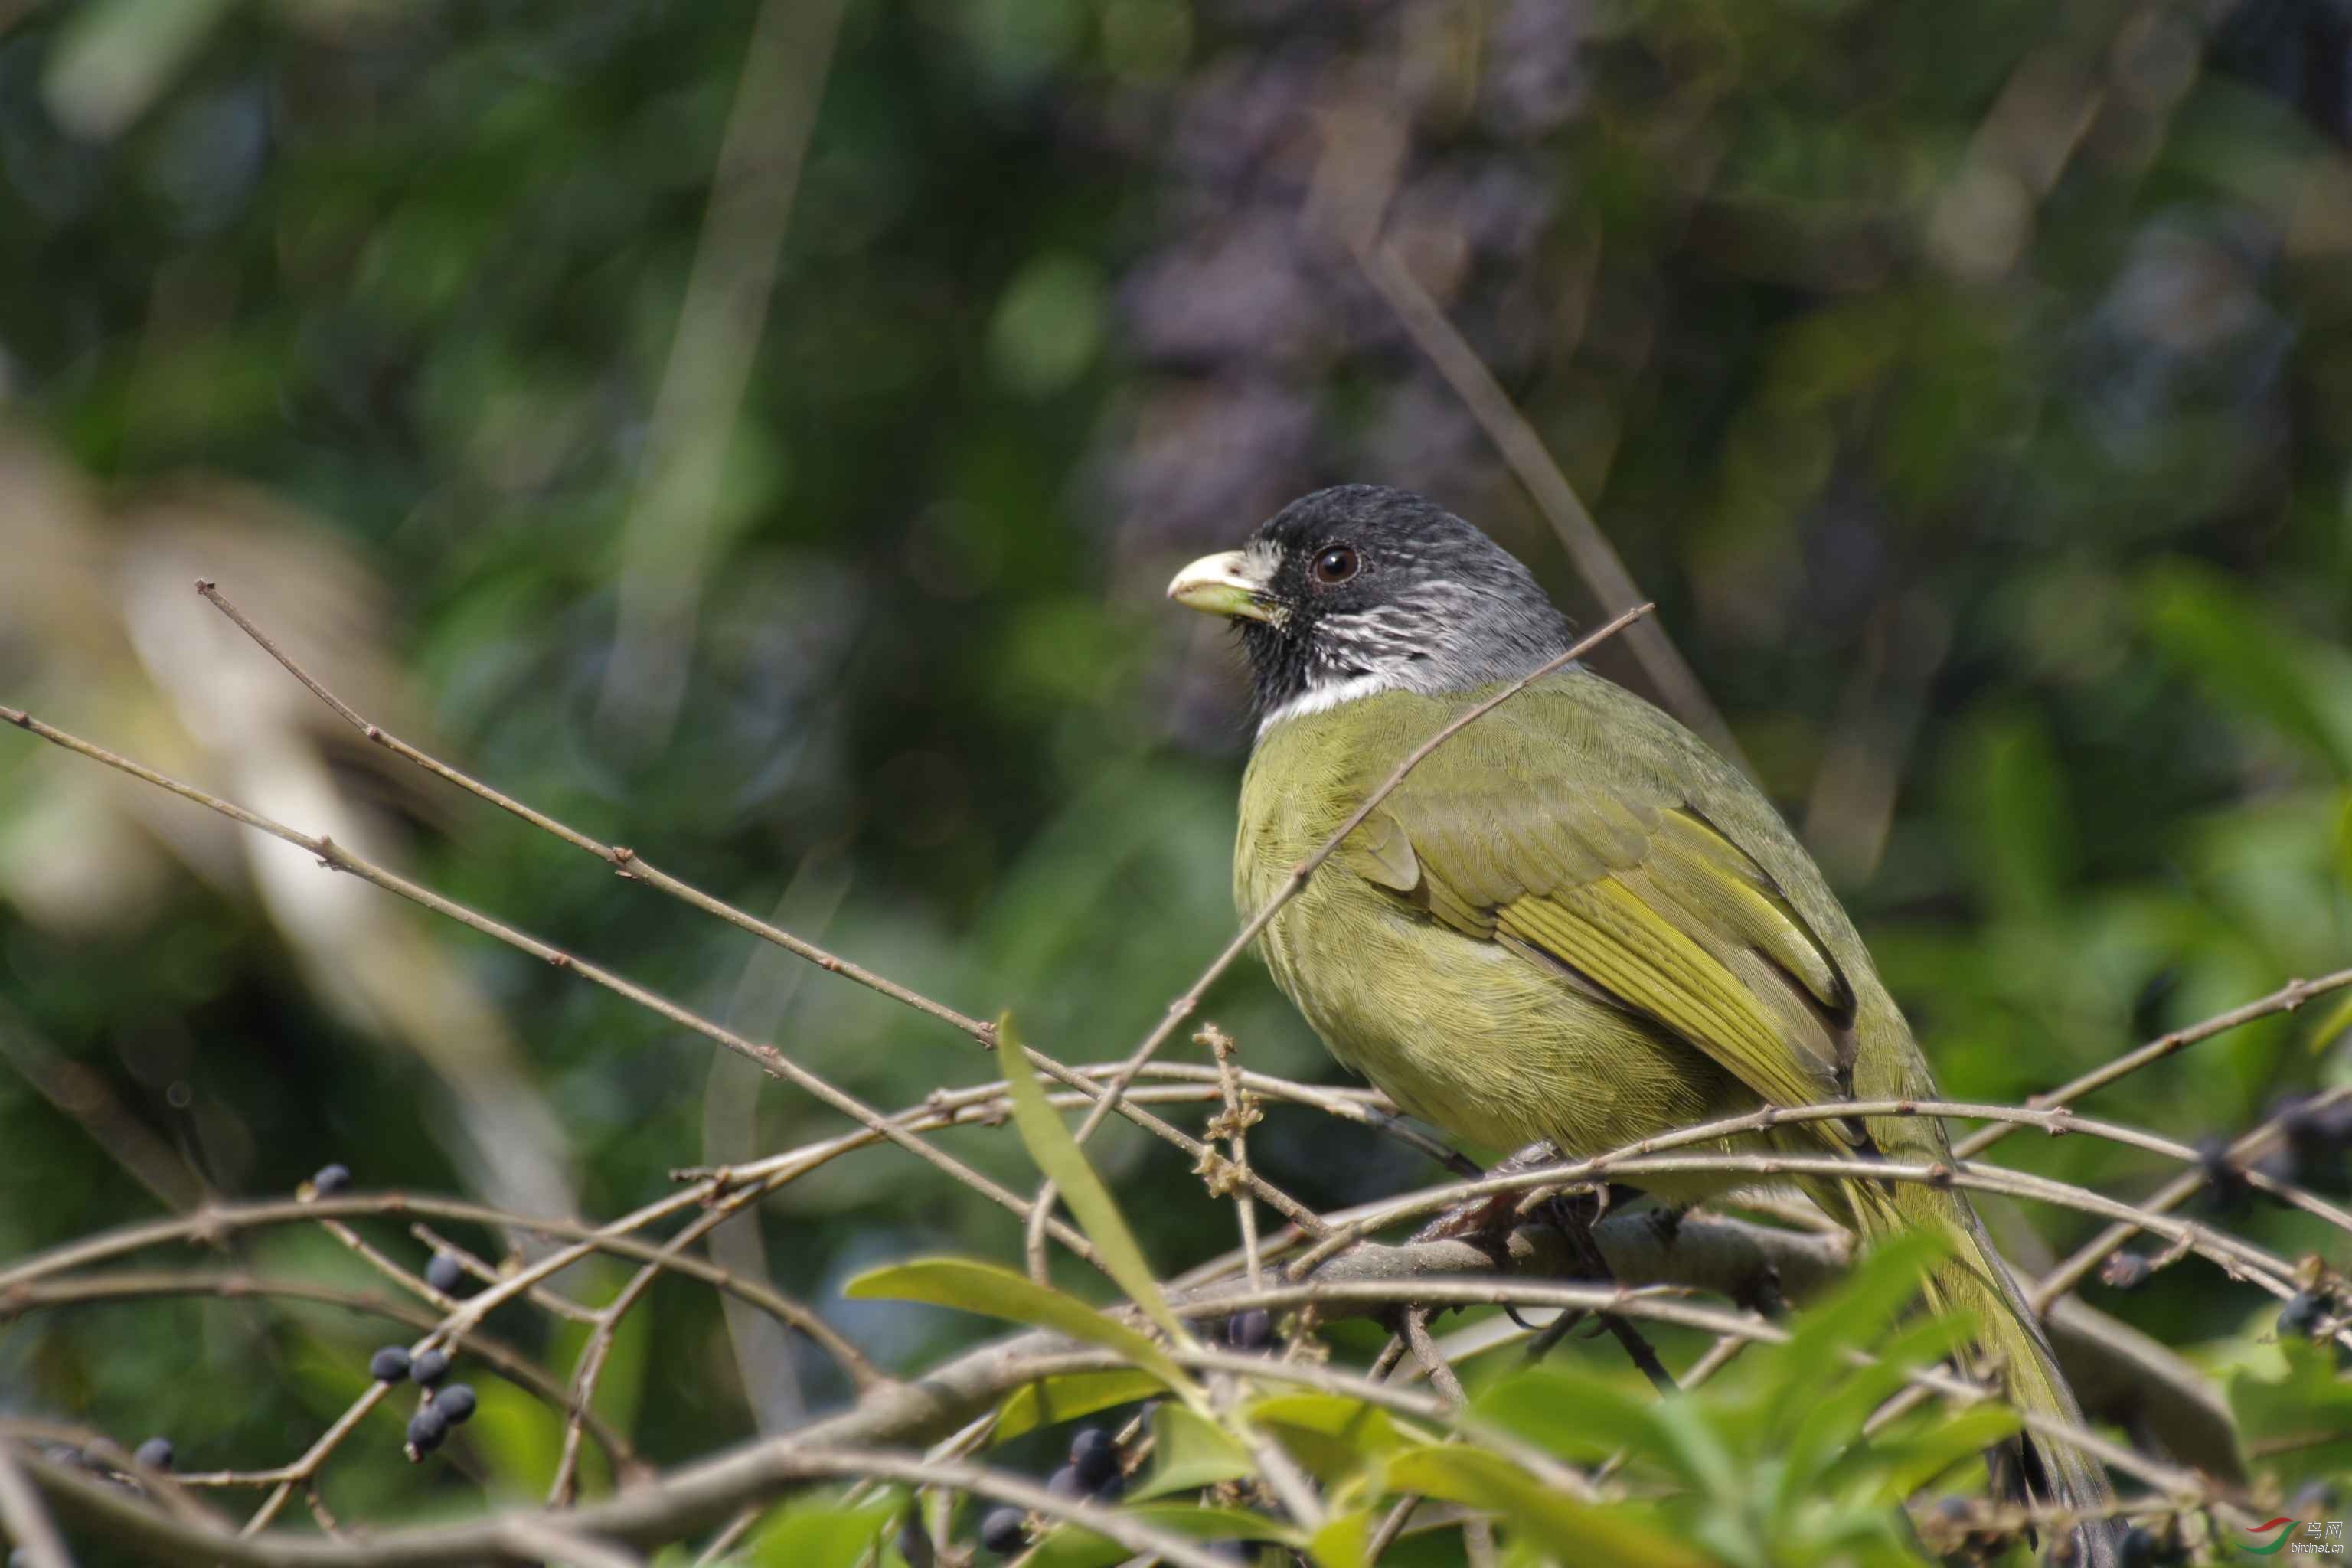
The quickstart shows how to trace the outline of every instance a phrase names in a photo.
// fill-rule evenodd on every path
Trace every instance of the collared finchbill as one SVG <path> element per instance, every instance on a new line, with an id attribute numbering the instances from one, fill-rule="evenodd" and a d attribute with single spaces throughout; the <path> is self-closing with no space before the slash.
<path id="1" fill-rule="evenodd" d="M 1183 568 L 1170 584 L 1169 598 L 1192 609 L 1229 617 L 1271 622 L 1276 614 L 1267 596 L 1268 583 L 1253 569 L 1255 564 L 1248 552 L 1235 551 L 1204 556 Z"/>

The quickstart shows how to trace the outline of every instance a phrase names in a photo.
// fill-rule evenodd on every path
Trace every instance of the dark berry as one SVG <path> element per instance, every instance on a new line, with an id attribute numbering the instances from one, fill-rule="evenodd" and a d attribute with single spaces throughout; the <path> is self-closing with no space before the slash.
<path id="1" fill-rule="evenodd" d="M 370 1362 L 370 1374 L 377 1381 L 387 1384 L 396 1384 L 409 1377 L 412 1364 L 409 1353 L 403 1346 L 385 1346 L 375 1352 Z"/>
<path id="2" fill-rule="evenodd" d="M 414 1455 L 421 1457 L 433 1451 L 441 1445 L 447 1434 L 449 1423 L 436 1403 L 422 1406 L 409 1420 L 406 1430 L 407 1446 Z"/>
<path id="3" fill-rule="evenodd" d="M 312 1176 L 310 1184 L 315 1196 L 331 1196 L 346 1189 L 352 1183 L 352 1173 L 346 1165 L 336 1162 L 322 1167 Z"/>
<path id="4" fill-rule="evenodd" d="M 425 1282 L 437 1291 L 446 1294 L 454 1292 L 464 1279 L 464 1271 L 456 1256 L 445 1250 L 435 1253 L 425 1271 Z"/>
<path id="5" fill-rule="evenodd" d="M 1088 1491 L 1097 1491 L 1119 1474 L 1120 1466 L 1118 1447 L 1111 1434 L 1105 1428 L 1089 1426 L 1079 1431 L 1072 1442 L 1068 1458 L 1080 1481 Z"/>
<path id="6" fill-rule="evenodd" d="M 2328 1314 L 2329 1299 L 2321 1293 L 2306 1290 L 2292 1296 L 2280 1311 L 2276 1321 L 2279 1335 L 2304 1338 L 2314 1337 Z"/>
<path id="7" fill-rule="evenodd" d="M 450 1356 L 440 1349 L 429 1349 L 415 1355 L 411 1364 L 410 1374 L 415 1383 L 428 1388 L 436 1386 L 446 1377 L 450 1366 Z"/>
<path id="8" fill-rule="evenodd" d="M 1027 1544 L 1028 1535 L 1025 1512 L 1019 1508 L 1005 1506 L 992 1510 L 982 1518 L 979 1529 L 979 1539 L 982 1546 L 992 1552 L 1009 1556 L 1023 1550 Z"/>
<path id="9" fill-rule="evenodd" d="M 2211 1208 L 2224 1215 L 2235 1215 L 2243 1210 L 2252 1192 L 2244 1174 L 2230 1156 L 2228 1141 L 2217 1135 L 2200 1140 L 2197 1150 Z"/>
<path id="10" fill-rule="evenodd" d="M 2119 1559 L 2120 1568 L 2174 1568 L 2188 1562 L 2188 1552 L 2174 1532 L 2168 1529 L 2160 1532 L 2147 1526 L 2137 1526 L 2127 1532 L 2122 1543 Z"/>
<path id="11" fill-rule="evenodd" d="M 1227 1342 L 1233 1348 L 1245 1352 L 1261 1350 L 1270 1343 L 1273 1336 L 1272 1320 L 1267 1309 L 1249 1309 L 1230 1318 L 1226 1326 Z"/>
<path id="12" fill-rule="evenodd" d="M 461 1383 L 448 1384 L 432 1394 L 432 1407 L 439 1411 L 447 1423 L 454 1426 L 465 1422 L 474 1414 L 478 1404 L 475 1393 L 469 1385 Z"/>
<path id="13" fill-rule="evenodd" d="M 910 1513 L 896 1540 L 897 1550 L 909 1568 L 935 1568 L 936 1558 L 930 1536 L 919 1517 Z"/>
<path id="14" fill-rule="evenodd" d="M 166 1437 L 159 1436 L 150 1437 L 139 1445 L 133 1456 L 139 1464 L 158 1471 L 167 1471 L 173 1468 L 174 1458 L 173 1444 Z"/>
<path id="15" fill-rule="evenodd" d="M 2104 1283 L 2118 1290 L 2132 1290 L 2144 1284 L 2154 1271 L 2147 1256 L 2132 1250 L 2121 1250 L 2109 1256 L 2102 1265 L 2101 1279 Z"/>

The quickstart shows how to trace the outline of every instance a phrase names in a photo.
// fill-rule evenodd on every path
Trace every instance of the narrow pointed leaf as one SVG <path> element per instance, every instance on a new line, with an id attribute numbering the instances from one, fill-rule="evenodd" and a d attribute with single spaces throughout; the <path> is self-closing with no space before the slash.
<path id="1" fill-rule="evenodd" d="M 1955 1466 L 1971 1460 L 1989 1448 L 2016 1435 L 2022 1426 L 2014 1409 L 1990 1402 L 1963 1409 L 1920 1434 L 1889 1440 L 1875 1440 L 1852 1451 L 1824 1479 L 1824 1486 L 1835 1489 L 1876 1478 L 1875 1500 L 1894 1504 L 1931 1484 Z"/>
<path id="2" fill-rule="evenodd" d="M 1052 1330 L 1117 1352 L 1181 1394 L 1193 1387 L 1181 1367 L 1148 1335 L 1059 1290 L 1038 1285 L 1021 1273 L 992 1264 L 961 1258 L 931 1258 L 883 1267 L 850 1280 L 843 1293 L 853 1299 L 884 1299 L 922 1301 Z"/>
<path id="3" fill-rule="evenodd" d="M 1303 1547 L 1306 1539 L 1295 1527 L 1244 1510 L 1176 1502 L 1131 1504 L 1120 1510 L 1127 1516 L 1166 1533 L 1205 1542 L 1271 1542 L 1292 1547 Z M 1076 1525 L 1057 1527 L 1024 1562 L 1028 1568 L 1104 1568 L 1131 1560 L 1133 1552 Z"/>
<path id="4" fill-rule="evenodd" d="M 1620 1447 L 1631 1448 L 1636 1458 L 1668 1467 L 1682 1479 L 1695 1482 L 1673 1443 L 1654 1419 L 1654 1405 L 1638 1402 L 1612 1384 L 1581 1368 L 1547 1363 L 1517 1372 L 1480 1394 L 1472 1404 L 1478 1417 L 1568 1458 L 1602 1458 Z"/>
<path id="5" fill-rule="evenodd" d="M 1573 1544 L 1578 1563 L 1619 1564 L 1625 1568 L 1715 1568 L 1709 1558 L 1622 1505 L 1588 1506 L 1546 1486 L 1501 1457 L 1462 1445 L 1422 1447 L 1394 1456 L 1387 1462 L 1387 1484 L 1391 1491 L 1418 1494 L 1501 1512 L 1517 1528 L 1546 1545 Z"/>
<path id="6" fill-rule="evenodd" d="M 1003 1443 L 1037 1428 L 1068 1421 L 1150 1396 L 1162 1391 L 1162 1380 L 1151 1373 L 1125 1367 L 1060 1374 L 1018 1389 L 1003 1403 L 989 1438 L 992 1444 Z"/>
<path id="7" fill-rule="evenodd" d="M 1376 1520 L 1370 1512 L 1360 1510 L 1336 1514 L 1328 1519 L 1306 1547 L 1307 1556 L 1317 1568 L 1364 1568 Z"/>
<path id="8" fill-rule="evenodd" d="M 1168 1306 L 1158 1281 L 1120 1211 L 1048 1099 L 1007 1014 L 997 1020 L 998 1054 L 1011 1096 L 1016 1127 L 1034 1163 L 1052 1180 L 1080 1227 L 1096 1248 L 1107 1271 L 1145 1314 L 1178 1344 L 1192 1342 L 1184 1328 Z"/>
<path id="9" fill-rule="evenodd" d="M 1254 1461 L 1245 1448 L 1213 1422 L 1185 1406 L 1171 1404 L 1160 1406 L 1153 1418 L 1154 1460 L 1151 1470 L 1129 1494 L 1138 1502 L 1254 1475 Z"/>

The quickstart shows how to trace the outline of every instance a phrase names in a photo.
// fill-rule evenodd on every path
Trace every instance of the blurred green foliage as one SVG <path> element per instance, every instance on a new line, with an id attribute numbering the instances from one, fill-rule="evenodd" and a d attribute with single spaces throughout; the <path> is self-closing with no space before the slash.
<path id="1" fill-rule="evenodd" d="M 1417 486 L 1491 528 L 1581 616 L 1596 606 L 1469 419 L 1311 225 L 1325 111 L 1371 102 L 1404 133 L 1389 234 L 1549 440 L 1851 905 L 1954 1098 L 2012 1099 L 2352 953 L 2352 27 L 2333 0 L 1911 5 L 1718 1 L 853 0 L 843 13 L 739 409 L 722 409 L 677 709 L 647 712 L 614 641 L 656 416 L 757 7 L 365 0 L 83 0 L 0 10 L 0 417 L 120 501 L 190 468 L 252 481 L 360 552 L 404 616 L 383 653 L 413 683 L 442 752 L 499 786 L 763 915 L 825 881 L 807 935 L 979 1016 L 1010 1006 L 1038 1043 L 1073 1062 L 1124 1053 L 1232 931 L 1226 858 L 1244 721 L 1235 658 L 1157 596 L 1169 570 L 1314 484 L 1345 477 Z M 461 1181 L 425 1068 L 352 1025 L 236 879 L 181 874 L 141 892 L 136 921 L 78 931 L 0 910 L 0 1029 L 25 1046 L 0 1081 L 0 1258 L 154 1211 L 109 1145 L 35 1091 L 23 1062 L 70 1063 L 219 1192 L 279 1194 L 331 1158 L 370 1187 Z M 992 1075 L 968 1040 L 820 973 L 744 985 L 752 944 L 476 803 L 434 797 L 415 851 L 432 885 L 708 1011 L 764 1007 L 780 1047 L 883 1107 Z M 185 1466 L 277 1463 L 338 1411 L 381 1324 L 216 1301 L 34 1313 L 0 1326 L 0 1383 L 12 1407 L 175 1436 Z M 445 928 L 436 936 L 509 1022 L 575 1157 L 582 1212 L 618 1213 L 701 1159 L 710 1047 L 514 952 Z M 1014 1223 L 974 1196 L 867 1152 L 795 1184 L 763 1216 L 771 1271 L 897 1365 L 971 1327 L 838 1296 L 851 1273 L 921 1250 L 1015 1256 Z M 2352 1079 L 2336 1008 L 2249 1025 L 2100 1095 L 2086 1109 L 2189 1138 L 2241 1129 L 2279 1097 Z M 651 1457 L 676 1459 L 753 1428 L 708 1294 L 665 1281 L 640 1310 L 644 1360 L 618 1380 Z M 1371 1135 L 1276 1107 L 1251 1142 L 1264 1173 L 1318 1205 L 1401 1189 L 1430 1173 Z M 1229 1245 L 1231 1220 L 1171 1155 L 1112 1124 L 1089 1147 L 1163 1267 Z M 2176 1345 L 2258 1334 L 2270 1310 L 2193 1263 L 2099 1301 Z M 1246 966 L 1211 998 L 1253 1067 L 1337 1078 L 1300 1024 Z M 340 1511 L 456 1506 L 461 1480 L 394 1465 L 388 1429 L 329 1479 Z M 2170 1173 L 2157 1159 L 2082 1140 L 2011 1140 L 2001 1158 L 2130 1195 Z M 486 1395 L 473 1440 L 502 1494 L 542 1484 L 549 1436 Z M 61 639 L 0 615 L 0 700 L 63 668 Z M 759 1099 L 761 1148 L 837 1131 L 832 1113 L 772 1087 Z M 283 1235 L 250 1257 L 356 1286 L 365 1268 L 320 1238 Z M 2082 1215 L 1991 1214 L 2028 1265 L 2089 1235 Z M 940 1143 L 1003 1180 L 1027 1172 L 1007 1130 L 962 1129 Z M 0 746 L 0 826 L 32 823 L 30 741 Z M 145 721 L 94 701 L 45 716 L 134 751 Z M 2328 1245 L 2308 1218 L 2264 1209 L 2245 1223 L 2288 1254 Z M 8 493 L 0 551 L 21 572 L 35 517 Z"/>

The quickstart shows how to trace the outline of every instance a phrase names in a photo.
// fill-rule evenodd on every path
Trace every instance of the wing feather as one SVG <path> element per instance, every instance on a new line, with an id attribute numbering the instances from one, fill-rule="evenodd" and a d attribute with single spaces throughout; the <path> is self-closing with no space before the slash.
<path id="1" fill-rule="evenodd" d="M 1855 994 L 1826 948 L 1758 862 L 1684 801 L 1643 802 L 1537 781 L 1496 779 L 1424 767 L 1407 779 L 1357 836 L 1366 843 L 1350 859 L 1374 882 L 1412 897 L 1431 919 L 1558 968 L 1567 982 L 1661 1025 L 1730 1070 L 1768 1102 L 1795 1105 L 1849 1094 Z M 1850 1140 L 1855 1133 L 1825 1122 L 1827 1135 Z M 1474 776 L 1473 787 L 1448 787 Z"/>

